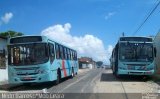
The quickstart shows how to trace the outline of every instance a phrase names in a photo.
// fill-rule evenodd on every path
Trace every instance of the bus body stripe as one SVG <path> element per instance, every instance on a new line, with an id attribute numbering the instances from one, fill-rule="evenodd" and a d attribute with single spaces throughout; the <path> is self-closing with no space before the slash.
<path id="1" fill-rule="evenodd" d="M 63 59 L 62 61 L 62 68 L 64 72 L 64 77 L 68 76 L 67 75 L 66 68 L 65 67 L 65 63 Z"/>

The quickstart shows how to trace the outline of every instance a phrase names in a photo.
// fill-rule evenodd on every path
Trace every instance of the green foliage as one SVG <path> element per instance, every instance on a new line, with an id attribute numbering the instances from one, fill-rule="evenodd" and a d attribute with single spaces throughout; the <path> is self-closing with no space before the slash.
<path id="1" fill-rule="evenodd" d="M 8 31 L 6 32 L 2 32 L 1 31 L 0 36 L 7 37 L 13 37 L 25 35 L 23 33 L 19 32 L 12 31 Z"/>

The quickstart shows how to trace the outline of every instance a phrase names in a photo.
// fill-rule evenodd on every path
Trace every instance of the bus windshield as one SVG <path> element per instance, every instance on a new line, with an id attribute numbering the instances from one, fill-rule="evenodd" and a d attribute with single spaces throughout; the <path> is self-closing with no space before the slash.
<path id="1" fill-rule="evenodd" d="M 20 44 L 10 45 L 8 48 L 8 64 L 11 65 L 31 65 L 40 64 L 46 62 L 47 62 L 48 58 L 47 49 L 47 47 L 45 43 L 34 43 L 30 44 Z"/>
<path id="2" fill-rule="evenodd" d="M 148 62 L 153 61 L 153 44 L 149 43 L 120 43 L 120 59 L 121 61 L 130 62 L 138 62 L 136 61 L 144 62 Z"/>

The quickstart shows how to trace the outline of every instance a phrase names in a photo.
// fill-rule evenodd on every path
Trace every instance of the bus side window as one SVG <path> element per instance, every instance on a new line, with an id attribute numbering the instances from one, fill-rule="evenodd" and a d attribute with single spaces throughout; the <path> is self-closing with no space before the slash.
<path id="1" fill-rule="evenodd" d="M 49 44 L 49 54 L 51 63 L 54 61 L 55 57 L 54 45 L 50 43 Z"/>
<path id="2" fill-rule="evenodd" d="M 74 51 L 72 49 L 72 60 L 74 60 Z"/>
<path id="3" fill-rule="evenodd" d="M 77 54 L 75 50 L 74 53 L 74 60 L 77 60 Z"/>
<path id="4" fill-rule="evenodd" d="M 64 46 L 60 45 L 60 58 L 63 59 L 64 59 L 63 51 L 63 47 Z"/>
<path id="5" fill-rule="evenodd" d="M 65 52 L 66 54 L 65 49 L 67 48 L 63 46 L 63 51 L 62 49 L 63 53 L 63 58 L 66 59 L 66 57 Z"/>
<path id="6" fill-rule="evenodd" d="M 65 51 L 66 57 L 66 61 L 68 58 L 67 47 L 66 49 L 66 53 Z"/>
<path id="7" fill-rule="evenodd" d="M 65 48 L 66 47 L 62 46 L 62 55 L 63 53 L 62 57 L 63 55 L 62 59 L 66 59 L 65 54 Z"/>
<path id="8" fill-rule="evenodd" d="M 62 59 L 65 59 L 64 47 L 63 45 L 62 48 Z"/>
<path id="9" fill-rule="evenodd" d="M 68 50 L 67 49 L 69 48 L 66 48 L 66 60 L 68 60 Z"/>
<path id="10" fill-rule="evenodd" d="M 71 56 L 73 56 L 73 60 L 75 60 L 75 51 L 72 51 L 73 55 Z"/>
<path id="11" fill-rule="evenodd" d="M 77 59 L 77 51 L 76 53 L 76 61 Z"/>
<path id="12" fill-rule="evenodd" d="M 61 47 L 60 49 L 61 45 L 58 45 L 58 48 L 59 52 L 58 50 L 59 54 L 59 59 L 62 59 L 61 54 L 61 49 L 60 51 Z"/>
<path id="13" fill-rule="evenodd" d="M 71 50 L 67 49 L 68 56 L 68 60 L 70 60 L 70 51 Z"/>
<path id="14" fill-rule="evenodd" d="M 59 59 L 60 58 L 59 53 L 59 46 L 60 45 L 56 44 L 56 58 Z"/>
<path id="15" fill-rule="evenodd" d="M 67 54 L 66 47 L 64 47 L 64 57 L 67 61 Z"/>
<path id="16" fill-rule="evenodd" d="M 71 54 L 71 50 L 69 48 L 69 51 L 70 61 L 72 57 Z"/>
<path id="17" fill-rule="evenodd" d="M 75 50 L 75 60 L 77 60 L 77 54 Z"/>
<path id="18" fill-rule="evenodd" d="M 71 60 L 73 60 L 73 55 L 72 50 L 70 50 L 71 56 Z"/>

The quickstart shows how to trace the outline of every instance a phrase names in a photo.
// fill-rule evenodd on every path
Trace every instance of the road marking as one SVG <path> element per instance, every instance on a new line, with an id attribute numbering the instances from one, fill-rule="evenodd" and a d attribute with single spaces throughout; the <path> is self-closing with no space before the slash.
<path id="1" fill-rule="evenodd" d="M 42 89 L 42 93 L 49 93 L 47 90 L 47 88 L 43 88 L 45 89 Z"/>
<path id="2" fill-rule="evenodd" d="M 93 83 L 102 74 L 102 72 L 104 72 L 104 70 L 99 73 L 94 79 L 92 79 L 91 83 Z M 100 79 L 100 78 L 99 78 Z M 100 81 L 100 80 L 99 81 Z"/>
<path id="3" fill-rule="evenodd" d="M 103 71 L 102 71 L 97 75 L 90 81 L 88 81 L 86 85 L 86 86 L 83 86 L 83 88 L 81 90 L 82 94 L 87 87 L 86 87 L 87 85 L 88 87 L 90 82 L 90 85 L 94 82 L 92 81 L 94 81 L 101 75 Z"/>
<path id="4" fill-rule="evenodd" d="M 89 76 L 89 74 L 86 75 L 74 82 L 70 84 L 58 92 L 62 93 L 65 89 L 66 89 L 75 84 L 81 80 Z"/>
<path id="5" fill-rule="evenodd" d="M 88 81 L 86 85 L 85 84 L 81 90 L 82 93 L 84 93 L 84 89 L 88 87 L 86 86 L 88 86 L 90 82 Z"/>

